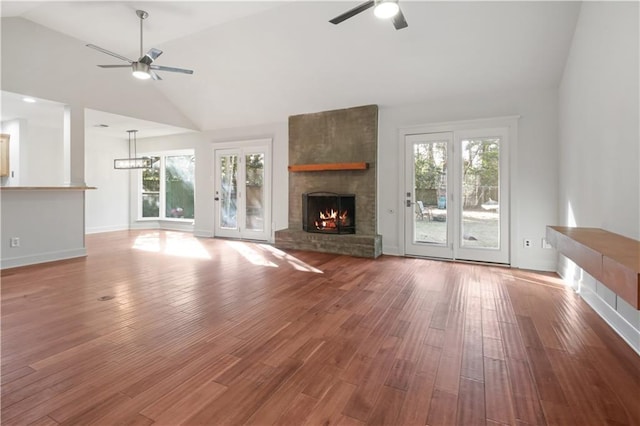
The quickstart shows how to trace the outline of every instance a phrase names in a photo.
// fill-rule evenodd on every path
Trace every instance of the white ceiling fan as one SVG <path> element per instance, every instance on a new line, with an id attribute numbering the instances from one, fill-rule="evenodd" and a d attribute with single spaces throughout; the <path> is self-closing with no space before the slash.
<path id="1" fill-rule="evenodd" d="M 193 70 L 181 68 L 156 65 L 152 63 L 163 53 L 161 50 L 154 48 L 149 49 L 147 53 L 143 53 L 143 22 L 149 15 L 146 11 L 140 10 L 136 10 L 136 14 L 140 20 L 140 55 L 139 60 L 135 61 L 113 52 L 92 44 L 87 44 L 86 46 L 127 62 L 130 64 L 126 65 L 98 65 L 98 67 L 105 68 L 124 68 L 131 67 L 133 76 L 140 79 L 146 79 L 163 80 L 155 71 L 161 71 L 174 72 L 188 74 L 193 74 Z"/>

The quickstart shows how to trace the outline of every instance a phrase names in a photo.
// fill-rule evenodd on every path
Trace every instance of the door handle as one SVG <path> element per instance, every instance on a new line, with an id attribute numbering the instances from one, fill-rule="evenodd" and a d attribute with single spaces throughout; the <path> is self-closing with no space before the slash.
<path id="1" fill-rule="evenodd" d="M 219 201 L 219 197 L 214 197 L 215 202 L 216 201 Z"/>
<path id="2" fill-rule="evenodd" d="M 406 207 L 410 207 L 415 204 L 415 203 L 410 200 L 406 200 Z"/>

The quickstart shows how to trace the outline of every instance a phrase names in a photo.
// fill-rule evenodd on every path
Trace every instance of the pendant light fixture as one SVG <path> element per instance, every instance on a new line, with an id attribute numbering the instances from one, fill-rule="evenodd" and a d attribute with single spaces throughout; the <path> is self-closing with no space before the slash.
<path id="1" fill-rule="evenodd" d="M 129 153 L 129 157 L 125 159 L 114 159 L 114 169 L 146 169 L 152 167 L 152 159 L 149 157 L 145 157 L 137 158 L 137 140 L 136 135 L 138 130 L 127 130 L 128 135 Z M 133 142 L 133 151 L 132 148 L 132 140 Z M 133 139 L 131 138 L 133 133 Z"/>

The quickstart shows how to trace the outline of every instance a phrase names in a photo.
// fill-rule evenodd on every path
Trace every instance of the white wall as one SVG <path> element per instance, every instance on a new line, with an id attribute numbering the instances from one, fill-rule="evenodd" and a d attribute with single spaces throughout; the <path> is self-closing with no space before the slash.
<path id="1" fill-rule="evenodd" d="M 114 170 L 113 165 L 114 158 L 128 158 L 128 142 L 126 138 L 117 138 L 103 134 L 99 129 L 87 128 L 85 135 L 85 178 L 88 186 L 92 186 L 98 189 L 86 191 L 86 232 L 90 233 L 129 229 L 129 182 L 132 171 L 124 170 Z"/>
<path id="2" fill-rule="evenodd" d="M 191 133 L 153 138 L 138 139 L 138 153 L 184 149 L 194 149 L 196 158 L 196 172 L 195 213 L 194 234 L 198 236 L 213 236 L 214 230 L 214 199 L 213 150 L 216 143 L 221 143 L 268 138 L 273 140 L 273 195 L 272 204 L 273 208 L 272 221 L 274 225 L 272 231 L 287 228 L 288 222 L 288 128 L 286 123 L 277 123 L 258 126 L 210 131 L 199 133 Z M 131 213 L 132 227 L 141 227 L 140 222 L 136 223 L 137 213 L 137 191 L 135 179 L 132 179 L 131 190 Z"/>
<path id="3" fill-rule="evenodd" d="M 83 256 L 87 254 L 84 244 L 84 190 L 37 190 L 3 189 L 1 193 L 2 214 L 0 221 L 0 233 L 2 237 L 0 245 L 1 255 L 1 268 L 13 267 Z M 11 237 L 19 237 L 21 246 L 12 248 L 9 243 Z"/>
<path id="4" fill-rule="evenodd" d="M 512 91 L 507 93 L 480 93 L 394 108 L 381 107 L 379 120 L 378 187 L 379 194 L 378 217 L 378 229 L 383 238 L 383 252 L 387 254 L 404 254 L 403 208 L 399 190 L 400 176 L 399 169 L 402 163 L 403 141 L 399 140 L 398 132 L 400 128 L 436 123 L 505 116 L 520 115 L 517 152 L 511 152 L 515 157 L 516 168 L 511 170 L 511 177 L 517 189 L 512 195 L 516 203 L 513 212 L 518 221 L 511 224 L 511 232 L 515 234 L 516 242 L 528 237 L 533 240 L 533 247 L 524 249 L 520 243 L 511 248 L 512 265 L 521 268 L 544 270 L 555 270 L 555 251 L 541 248 L 541 240 L 545 235 L 545 226 L 557 223 L 557 91 L 553 89 Z"/>
<path id="5" fill-rule="evenodd" d="M 639 57 L 639 2 L 583 2 L 559 92 L 560 131 L 559 135 L 560 187 L 559 200 L 560 224 L 601 228 L 640 240 L 640 162 Z"/>

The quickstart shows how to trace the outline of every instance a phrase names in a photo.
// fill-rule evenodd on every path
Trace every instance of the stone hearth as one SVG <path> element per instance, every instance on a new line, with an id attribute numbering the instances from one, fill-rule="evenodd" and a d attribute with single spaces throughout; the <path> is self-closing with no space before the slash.
<path id="1" fill-rule="evenodd" d="M 368 166 L 367 170 L 337 170 L 289 173 L 289 228 L 275 232 L 275 244 L 277 248 L 308 250 L 374 258 L 380 256 L 382 249 L 381 236 L 377 234 L 376 208 L 377 202 L 376 162 L 377 158 L 378 109 L 376 105 L 358 107 L 289 117 L 289 165 L 295 165 L 367 162 Z M 309 233 L 302 230 L 302 194 L 306 192 L 324 192 L 356 194 L 356 206 L 357 218 L 355 234 L 338 235 Z"/>

